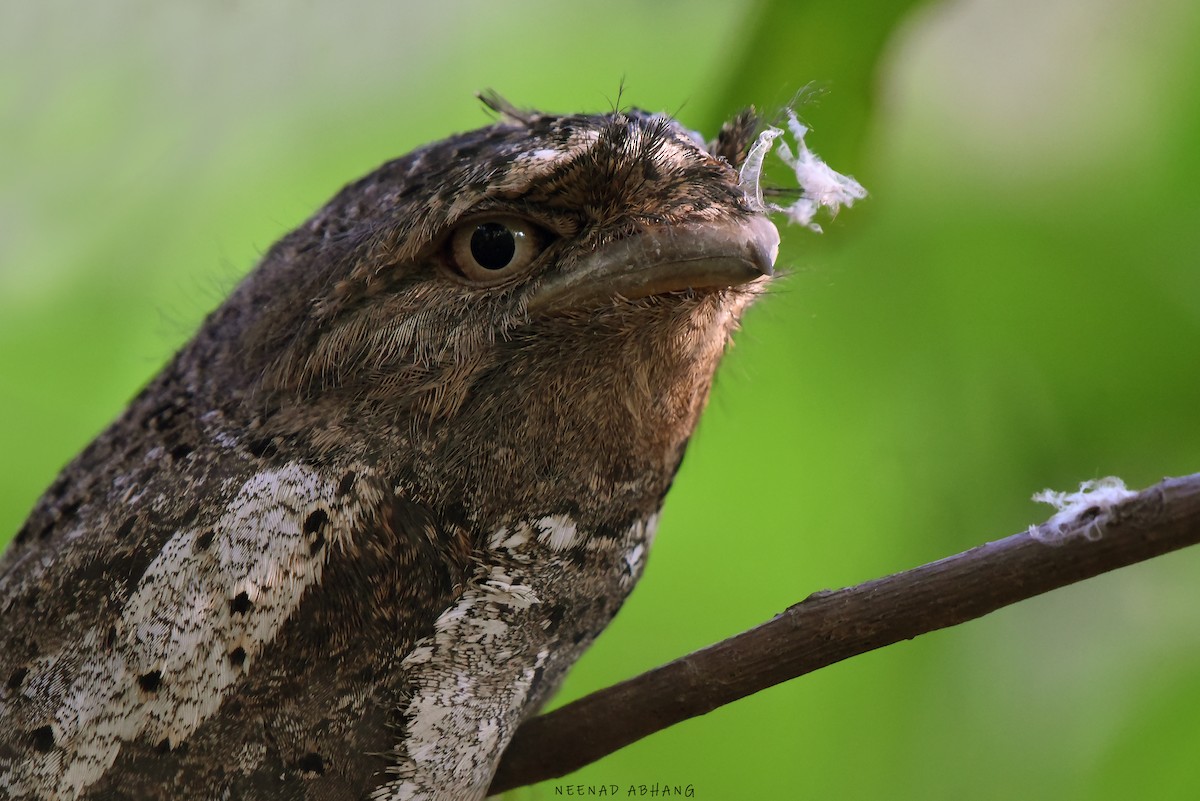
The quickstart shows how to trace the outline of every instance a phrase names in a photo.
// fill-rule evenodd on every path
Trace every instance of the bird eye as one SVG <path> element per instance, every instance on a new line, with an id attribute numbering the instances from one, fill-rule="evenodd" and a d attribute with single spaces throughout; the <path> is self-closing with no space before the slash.
<path id="1" fill-rule="evenodd" d="M 474 220 L 461 226 L 452 233 L 448 243 L 448 259 L 452 268 L 471 283 L 490 285 L 500 283 L 525 270 L 541 252 L 544 247 L 540 230 L 527 221 L 512 216 Z"/>

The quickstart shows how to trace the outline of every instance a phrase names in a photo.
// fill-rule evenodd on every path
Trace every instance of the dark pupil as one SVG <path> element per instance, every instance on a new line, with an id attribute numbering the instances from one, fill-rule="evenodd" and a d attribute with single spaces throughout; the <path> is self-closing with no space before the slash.
<path id="1" fill-rule="evenodd" d="M 472 234 L 470 246 L 472 256 L 481 267 L 490 270 L 501 270 L 511 262 L 516 250 L 516 243 L 512 231 L 501 223 L 489 222 L 479 225 Z"/>

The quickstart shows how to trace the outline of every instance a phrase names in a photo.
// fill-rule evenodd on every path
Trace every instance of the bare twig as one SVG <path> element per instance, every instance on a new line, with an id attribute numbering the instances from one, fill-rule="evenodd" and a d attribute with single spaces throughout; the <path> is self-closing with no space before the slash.
<path id="1" fill-rule="evenodd" d="M 1183 478 L 1167 479 L 1107 509 L 1090 506 L 1053 536 L 1048 528 L 1017 534 L 923 566 L 841 590 L 816 593 L 762 625 L 526 722 L 517 732 L 500 765 L 491 789 L 493 793 L 567 774 L 652 733 L 774 685 L 859 654 L 986 615 L 992 611 L 1051 590 L 1200 542 L 1200 473 Z"/>

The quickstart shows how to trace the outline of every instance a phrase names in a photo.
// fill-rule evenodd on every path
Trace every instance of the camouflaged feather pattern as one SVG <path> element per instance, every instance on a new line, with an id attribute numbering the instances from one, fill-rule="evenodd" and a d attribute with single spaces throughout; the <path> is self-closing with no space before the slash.
<path id="1" fill-rule="evenodd" d="M 515 727 L 551 694 L 570 665 L 609 622 L 641 573 L 661 505 L 708 393 L 714 370 L 742 311 L 763 282 L 705 292 L 682 292 L 535 317 L 525 311 L 539 285 L 644 227 L 750 220 L 761 212 L 739 187 L 736 167 L 753 132 L 749 118 L 739 118 L 710 149 L 670 118 L 637 111 L 557 117 L 493 105 L 504 114 L 496 124 L 419 149 L 346 187 L 312 218 L 279 242 L 116 422 L 68 465 L 40 500 L 0 563 L 0 794 L 16 799 L 472 799 L 484 797 L 496 764 Z M 501 287 L 466 286 L 444 270 L 443 242 L 460 221 L 500 212 L 531 220 L 547 234 L 545 250 L 531 274 Z"/>

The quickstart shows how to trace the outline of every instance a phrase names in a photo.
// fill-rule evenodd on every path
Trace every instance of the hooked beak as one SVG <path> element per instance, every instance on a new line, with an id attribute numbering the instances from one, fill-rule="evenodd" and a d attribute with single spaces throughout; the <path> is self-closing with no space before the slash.
<path id="1" fill-rule="evenodd" d="M 778 253 L 779 235 L 773 223 L 763 215 L 748 220 L 693 223 L 652 228 L 611 243 L 582 258 L 566 272 L 552 277 L 538 288 L 529 301 L 527 308 L 532 313 L 603 303 L 618 297 L 631 300 L 678 291 L 734 287 L 773 275 L 773 266 Z"/>

